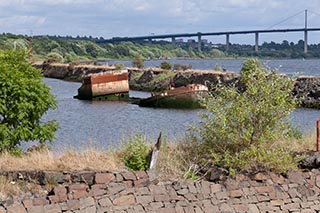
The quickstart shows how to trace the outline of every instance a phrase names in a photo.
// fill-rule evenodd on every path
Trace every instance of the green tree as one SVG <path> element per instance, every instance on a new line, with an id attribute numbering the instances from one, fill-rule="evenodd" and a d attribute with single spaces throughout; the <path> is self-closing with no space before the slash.
<path id="1" fill-rule="evenodd" d="M 135 67 L 140 68 L 140 69 L 144 67 L 144 61 L 143 59 L 140 55 L 136 55 L 132 62 L 132 66 Z"/>
<path id="2" fill-rule="evenodd" d="M 257 59 L 251 58 L 244 62 L 240 75 L 238 86 L 234 86 L 217 85 L 213 93 L 208 96 L 203 102 L 204 106 L 208 109 L 209 113 L 203 115 L 204 120 L 198 130 L 202 144 L 210 152 L 210 156 L 215 164 L 228 169 L 233 172 L 244 169 L 265 169 L 282 172 L 295 165 L 295 160 L 289 151 L 276 142 L 280 139 L 289 136 L 292 131 L 290 124 L 286 121 L 286 117 L 296 107 L 296 102 L 291 95 L 294 83 L 293 79 L 282 76 L 276 73 L 263 68 Z"/>
<path id="3" fill-rule="evenodd" d="M 10 51 L 0 51 L 0 152 L 8 151 L 13 152 L 20 150 L 19 145 L 24 141 L 37 141 L 41 144 L 45 144 L 48 139 L 51 142 L 57 129 L 57 123 L 53 121 L 44 122 L 41 118 L 49 109 L 56 109 L 56 102 L 52 94 L 50 94 L 50 88 L 43 83 L 41 72 L 33 67 L 25 60 L 26 56 L 25 52 L 21 51 Z"/>

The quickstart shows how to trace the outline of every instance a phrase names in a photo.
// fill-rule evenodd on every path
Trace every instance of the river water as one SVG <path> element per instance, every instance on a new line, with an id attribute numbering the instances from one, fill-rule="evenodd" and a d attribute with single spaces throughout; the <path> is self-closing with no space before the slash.
<path id="1" fill-rule="evenodd" d="M 206 111 L 202 109 L 186 110 L 143 108 L 136 105 L 123 102 L 91 101 L 78 100 L 73 98 L 81 84 L 77 83 L 45 78 L 44 80 L 52 89 L 52 93 L 55 95 L 58 102 L 58 110 L 50 111 L 44 116 L 44 120 L 56 119 L 60 127 L 56 133 L 56 137 L 52 145 L 53 150 L 59 152 L 67 149 L 80 150 L 92 147 L 101 150 L 117 147 L 130 136 L 138 133 L 143 135 L 150 141 L 155 141 L 160 131 L 170 141 L 175 141 L 183 138 L 186 130 L 190 125 L 196 125 L 201 121 L 200 114 Z M 262 62 L 273 68 L 280 68 L 280 72 L 291 74 L 299 72 L 305 75 L 320 75 L 320 60 L 271 60 Z M 320 110 L 304 109 L 297 109 L 290 115 L 290 119 L 294 125 L 305 133 L 314 132 L 316 120 L 320 117 Z M 228 70 L 239 71 L 243 60 L 233 60 L 228 59 L 224 60 L 169 60 L 170 63 L 190 64 L 197 69 L 212 69 L 217 63 Z M 162 61 L 146 61 L 145 66 L 158 66 Z M 130 91 L 131 96 L 147 96 L 150 94 L 133 91 Z M 131 62 L 125 61 L 120 62 L 129 66 Z M 119 63 L 119 61 L 109 61 L 108 63 Z"/>

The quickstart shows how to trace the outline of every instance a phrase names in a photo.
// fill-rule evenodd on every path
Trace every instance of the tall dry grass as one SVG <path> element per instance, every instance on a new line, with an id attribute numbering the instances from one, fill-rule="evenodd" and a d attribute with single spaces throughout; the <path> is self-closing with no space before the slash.
<path id="1" fill-rule="evenodd" d="M 317 136 L 315 131 L 314 131 L 302 136 L 302 138 L 296 138 L 298 139 L 293 138 L 283 139 L 285 140 L 280 140 L 275 143 L 275 145 L 277 145 L 281 144 L 281 145 L 295 153 L 305 153 L 312 152 L 316 151 L 316 142 Z"/>
<path id="2" fill-rule="evenodd" d="M 57 155 L 49 151 L 36 151 L 26 154 L 21 157 L 14 156 L 5 153 L 0 155 L 0 171 L 27 170 L 48 170 L 55 171 L 78 170 L 90 169 L 95 170 L 115 170 L 124 169 L 125 167 L 121 159 L 121 150 L 117 150 L 101 151 L 93 149 L 86 149 L 79 152 L 69 150 Z M 169 142 L 164 142 L 161 149 L 158 162 L 159 175 L 177 178 L 185 177 L 187 172 L 195 169 L 194 164 L 200 160 L 206 150 L 199 150 L 198 142 L 194 141 L 190 137 Z M 304 136 L 300 139 L 294 139 L 280 140 L 276 143 L 280 143 L 285 147 L 295 152 L 300 153 L 312 151 L 316 151 L 316 133 L 314 132 Z"/>
<path id="3" fill-rule="evenodd" d="M 201 150 L 201 147 L 197 141 L 187 136 L 183 140 L 179 140 L 172 143 L 165 143 L 162 147 L 159 156 L 158 167 L 157 165 L 159 179 L 167 180 L 170 179 L 190 179 L 197 180 L 203 177 L 202 169 L 203 171 L 207 165 L 211 163 L 211 161 L 203 162 L 203 156 L 205 156 L 205 150 Z"/>
<path id="4" fill-rule="evenodd" d="M 79 152 L 69 150 L 60 155 L 56 155 L 49 151 L 37 151 L 26 154 L 21 157 L 13 156 L 8 154 L 4 154 L 0 155 L 0 171 L 25 170 L 50 170 L 55 171 L 72 170 L 82 170 L 86 169 L 99 170 L 115 170 L 125 168 L 119 157 L 117 151 L 99 151 L 90 149 Z"/>

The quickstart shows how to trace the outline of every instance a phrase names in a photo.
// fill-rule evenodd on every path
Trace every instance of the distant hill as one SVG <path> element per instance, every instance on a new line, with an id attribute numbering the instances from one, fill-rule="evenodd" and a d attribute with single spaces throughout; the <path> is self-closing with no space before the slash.
<path id="1" fill-rule="evenodd" d="M 203 44 L 201 53 L 197 49 L 197 44 L 182 43 L 174 45 L 166 41 L 155 41 L 149 42 L 145 41 L 139 42 L 125 42 L 110 44 L 112 43 L 101 44 L 96 41 L 103 40 L 103 38 L 82 37 L 42 36 L 34 36 L 32 39 L 33 59 L 37 61 L 42 61 L 46 59 L 50 59 L 59 62 L 68 62 L 82 60 L 124 59 L 133 59 L 137 54 L 146 59 L 181 58 L 214 58 L 237 57 L 247 57 L 251 56 L 273 58 L 320 58 L 320 44 L 314 45 L 310 45 L 306 56 L 303 52 L 303 42 L 301 39 L 296 45 L 292 42 L 284 41 L 280 44 L 274 42 L 264 43 L 259 46 L 259 52 L 254 52 L 254 46 L 250 45 L 230 44 L 228 53 L 225 52 L 225 45 L 221 44 L 216 45 L 208 44 Z M 8 33 L 0 34 L 0 49 L 14 48 L 19 49 L 29 49 L 30 45 L 30 40 L 28 36 L 24 35 L 16 35 Z"/>

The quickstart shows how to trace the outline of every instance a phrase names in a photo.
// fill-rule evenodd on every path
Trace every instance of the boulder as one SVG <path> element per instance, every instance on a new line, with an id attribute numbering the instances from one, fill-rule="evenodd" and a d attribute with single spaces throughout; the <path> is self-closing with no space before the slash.
<path id="1" fill-rule="evenodd" d="M 300 161 L 300 167 L 303 168 L 313 169 L 314 168 L 320 168 L 320 152 L 315 152 L 313 153 L 302 161 L 301 163 Z"/>

